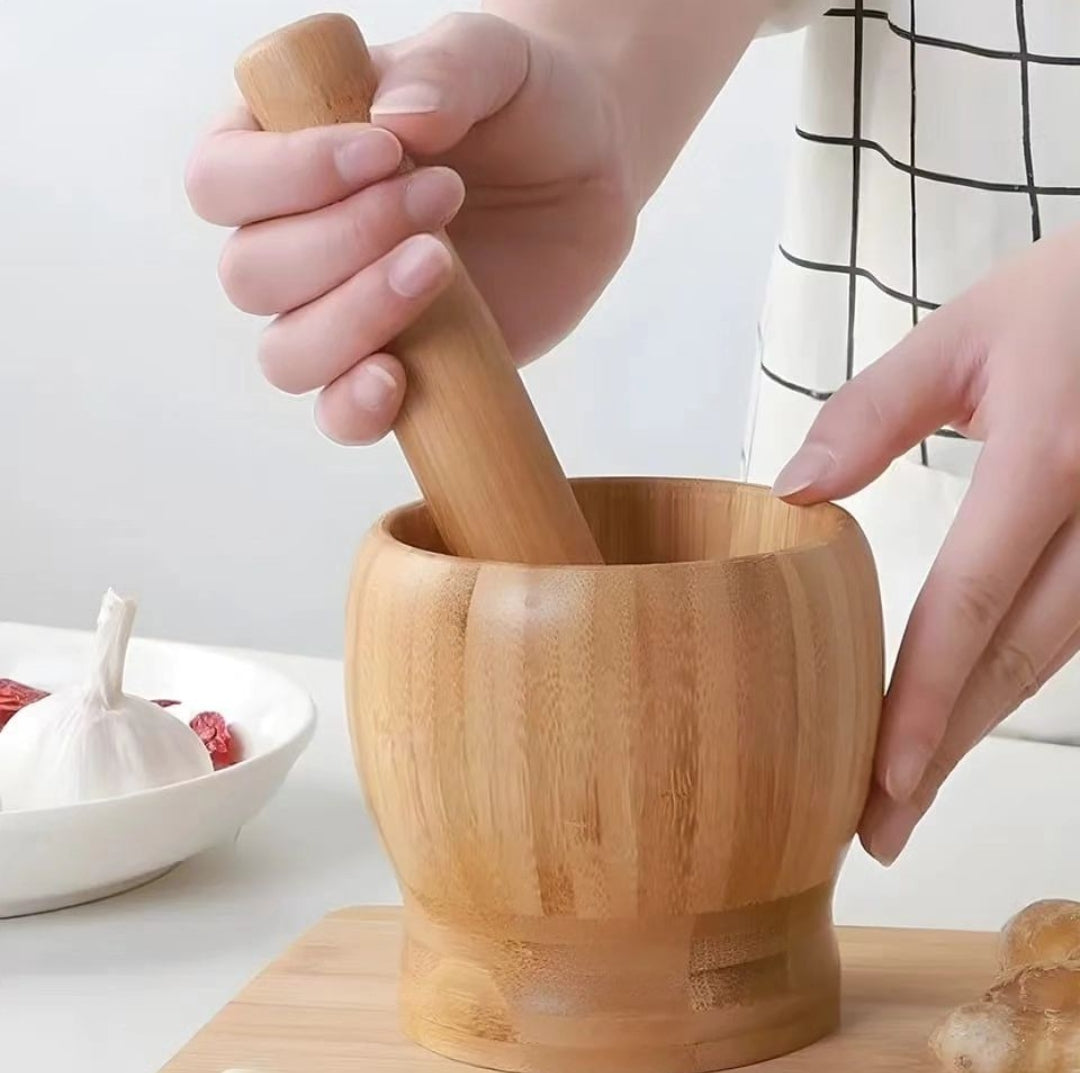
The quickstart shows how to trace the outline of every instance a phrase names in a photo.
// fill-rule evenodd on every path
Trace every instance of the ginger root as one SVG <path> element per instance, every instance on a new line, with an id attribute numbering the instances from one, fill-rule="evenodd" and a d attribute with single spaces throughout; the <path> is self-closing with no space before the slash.
<path id="1" fill-rule="evenodd" d="M 930 1047 L 945 1069 L 960 1073 L 1080 1073 L 1080 903 L 1056 901 L 1035 903 L 1009 921 L 1001 936 L 1000 954 L 1001 974 L 980 1001 L 953 1010 L 931 1036 Z"/>
<path id="2" fill-rule="evenodd" d="M 1080 958 L 1080 903 L 1062 900 L 1049 900 L 1035 903 L 1019 913 L 1008 922 L 1003 930 L 1000 947 L 1001 972 L 1006 973 L 1028 966 L 1044 963 L 1059 963 Z"/>
<path id="3" fill-rule="evenodd" d="M 931 1047 L 945 1069 L 965 1073 L 1080 1073 L 1080 1021 L 1075 1017 L 1017 1010 L 1003 1003 L 982 1002 L 959 1008 L 951 1013 L 931 1038 Z"/>

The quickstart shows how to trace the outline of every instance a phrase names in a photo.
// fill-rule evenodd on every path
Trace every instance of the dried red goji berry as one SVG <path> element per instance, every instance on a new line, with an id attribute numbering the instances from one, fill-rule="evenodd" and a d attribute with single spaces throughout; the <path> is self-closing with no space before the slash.
<path id="1" fill-rule="evenodd" d="M 163 708 L 167 708 L 180 705 L 183 702 L 176 700 L 162 699 L 164 700 L 154 700 L 153 703 Z"/>
<path id="2" fill-rule="evenodd" d="M 21 709 L 48 696 L 48 693 L 9 679 L 0 679 L 0 731 L 9 720 Z"/>
<path id="3" fill-rule="evenodd" d="M 203 742 L 210 754 L 214 769 L 218 770 L 233 765 L 241 759 L 239 743 L 221 714 L 216 712 L 202 712 L 193 717 L 189 724 Z"/>

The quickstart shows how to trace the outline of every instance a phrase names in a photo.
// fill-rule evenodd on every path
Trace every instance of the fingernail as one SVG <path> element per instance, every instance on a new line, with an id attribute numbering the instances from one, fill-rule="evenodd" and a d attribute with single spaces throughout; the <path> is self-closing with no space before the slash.
<path id="1" fill-rule="evenodd" d="M 910 800 L 922 781 L 930 762 L 932 754 L 921 748 L 909 748 L 894 758 L 886 769 L 884 783 L 886 792 L 892 800 L 901 803 Z"/>
<path id="2" fill-rule="evenodd" d="M 906 847 L 921 815 L 909 806 L 898 806 L 885 812 L 869 838 L 869 849 L 874 858 L 887 869 L 895 864 Z"/>
<path id="3" fill-rule="evenodd" d="M 451 263 L 449 252 L 439 240 L 430 235 L 417 235 L 403 243 L 392 257 L 388 273 L 388 281 L 391 289 L 404 298 L 413 299 L 421 298 L 428 293 L 440 282 Z"/>
<path id="4" fill-rule="evenodd" d="M 454 216 L 464 201 L 464 186 L 454 171 L 447 168 L 426 168 L 417 172 L 408 180 L 404 194 L 404 203 L 407 214 L 420 227 L 436 227 L 444 224 Z"/>
<path id="5" fill-rule="evenodd" d="M 392 374 L 376 362 L 368 362 L 360 367 L 351 379 L 351 392 L 354 404 L 362 409 L 373 412 L 380 412 L 385 408 L 396 394 L 398 389 L 397 383 Z"/>
<path id="6" fill-rule="evenodd" d="M 351 184 L 365 183 L 381 178 L 394 171 L 400 163 L 403 149 L 397 139 L 386 130 L 372 129 L 360 133 L 336 149 L 334 156 L 336 167 L 342 179 Z"/>
<path id="7" fill-rule="evenodd" d="M 834 467 L 836 460 L 830 449 L 818 444 L 805 444 L 784 468 L 775 480 L 772 491 L 779 498 L 786 498 L 805 490 L 820 481 Z"/>
<path id="8" fill-rule="evenodd" d="M 442 104 L 443 94 L 437 87 L 429 83 L 418 82 L 396 87 L 378 95 L 371 106 L 371 115 L 395 115 L 428 114 L 438 111 Z"/>

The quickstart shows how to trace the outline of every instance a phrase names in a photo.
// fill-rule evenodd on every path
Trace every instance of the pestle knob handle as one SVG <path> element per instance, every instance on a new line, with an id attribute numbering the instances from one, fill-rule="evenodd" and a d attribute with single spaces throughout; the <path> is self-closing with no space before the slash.
<path id="1" fill-rule="evenodd" d="M 406 369 L 408 389 L 394 431 L 449 552 L 470 558 L 547 565 L 601 563 L 601 555 L 494 319 L 455 253 L 455 276 L 449 287 L 416 323 L 399 336 L 390 348 Z M 239 87 L 259 124 L 266 130 L 285 131 L 344 122 L 368 122 L 378 77 L 357 24 L 346 15 L 326 14 L 306 18 L 257 41 L 237 61 L 235 73 Z"/>

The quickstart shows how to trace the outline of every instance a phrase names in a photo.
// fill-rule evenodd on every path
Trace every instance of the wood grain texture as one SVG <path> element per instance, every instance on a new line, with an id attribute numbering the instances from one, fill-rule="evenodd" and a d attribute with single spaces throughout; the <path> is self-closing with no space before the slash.
<path id="1" fill-rule="evenodd" d="M 351 909 L 328 917 L 253 982 L 164 1069 L 163 1073 L 219 1073 L 232 1067 L 267 1073 L 450 1073 L 467 1068 L 434 1055 L 407 1041 L 400 1031 L 396 1006 L 401 934 L 399 909 Z M 949 1010 L 982 994 L 995 973 L 996 936 L 982 934 L 885 930 L 839 929 L 844 970 L 844 1012 L 842 1030 L 806 1049 L 755 1068 L 762 1073 L 933 1073 L 937 1068 L 926 1047 L 929 1036 Z M 685 1067 L 674 1064 L 619 1067 L 669 1073 Z"/>
<path id="2" fill-rule="evenodd" d="M 608 566 L 547 568 L 466 561 L 443 555 L 429 516 L 421 506 L 398 511 L 378 524 L 358 555 L 348 613 L 347 686 L 353 743 L 369 804 L 406 896 L 407 926 L 401 999 L 408 1034 L 437 1052 L 499 1069 L 563 1073 L 695 1072 L 742 1065 L 804 1046 L 834 1028 L 838 1014 L 838 976 L 830 897 L 841 859 L 853 836 L 869 784 L 883 685 L 881 613 L 874 565 L 859 527 L 838 507 L 792 508 L 758 487 L 693 480 L 593 479 L 573 483 Z"/>
<path id="3" fill-rule="evenodd" d="M 455 280 L 419 320 L 389 345 L 407 371 L 407 390 L 395 433 L 447 546 L 460 556 L 520 563 L 599 563 L 601 558 L 494 318 L 455 253 Z M 360 31 L 345 15 L 319 15 L 297 22 L 255 43 L 236 63 L 236 79 L 254 115 L 265 130 L 283 131 L 346 122 L 367 122 L 378 79 Z"/>

